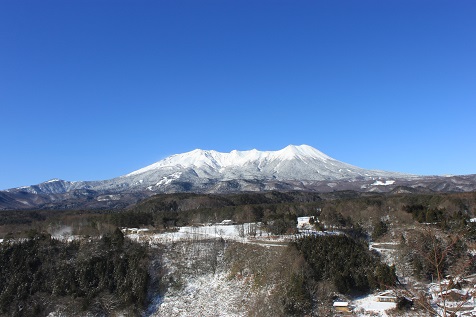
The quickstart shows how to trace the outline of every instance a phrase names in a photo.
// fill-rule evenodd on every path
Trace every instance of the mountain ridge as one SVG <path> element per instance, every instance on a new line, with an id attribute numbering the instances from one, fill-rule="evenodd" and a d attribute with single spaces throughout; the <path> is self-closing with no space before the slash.
<path id="1" fill-rule="evenodd" d="M 234 150 L 228 153 L 199 149 L 171 156 L 130 173 L 111 179 L 95 181 L 70 181 L 54 179 L 35 185 L 19 187 L 0 192 L 0 208 L 33 208 L 37 206 L 84 204 L 106 206 L 124 206 L 145 197 L 160 193 L 194 192 L 201 193 L 222 193 L 246 191 L 288 191 L 292 190 L 323 191 L 347 190 L 389 192 L 400 186 L 405 186 L 413 190 L 462 191 L 476 190 L 475 181 L 470 177 L 429 177 L 393 172 L 363 169 L 337 160 L 308 145 L 289 145 L 283 149 L 275 151 L 259 151 L 255 149 L 246 151 Z"/>
<path id="2" fill-rule="evenodd" d="M 232 165 L 237 165 L 246 163 L 254 160 L 279 159 L 310 158 L 318 158 L 324 160 L 333 159 L 318 150 L 306 145 L 297 146 L 293 145 L 289 145 L 283 149 L 276 151 L 259 151 L 255 149 L 244 151 L 233 150 L 228 153 L 211 150 L 206 150 L 198 149 L 188 152 L 180 154 L 175 154 L 141 169 L 137 170 L 125 175 L 126 176 L 136 175 L 147 171 L 162 167 L 180 165 L 184 167 L 188 167 L 195 166 L 199 167 L 205 164 L 211 167 L 220 168 L 226 167 Z"/>
<path id="3" fill-rule="evenodd" d="M 234 150 L 228 153 L 219 152 L 212 150 L 204 150 L 198 149 L 185 153 L 173 155 L 136 171 L 127 174 L 121 177 L 129 177 L 160 170 L 164 168 L 170 168 L 193 169 L 199 177 L 206 177 L 211 176 L 218 179 L 222 173 L 224 179 L 235 179 L 239 178 L 252 179 L 306 180 L 320 180 L 341 179 L 357 177 L 388 176 L 394 177 L 411 176 L 407 174 L 364 169 L 335 160 L 316 149 L 307 145 L 290 145 L 278 151 L 259 151 L 255 149 L 247 151 L 240 151 Z M 302 163 L 313 166 L 311 168 L 306 167 Z M 298 173 L 306 169 L 305 173 Z"/>

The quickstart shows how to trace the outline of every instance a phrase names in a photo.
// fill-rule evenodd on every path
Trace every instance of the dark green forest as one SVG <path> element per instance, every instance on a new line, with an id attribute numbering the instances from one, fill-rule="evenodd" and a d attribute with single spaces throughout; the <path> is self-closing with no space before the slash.
<path id="1" fill-rule="evenodd" d="M 328 280 L 332 282 L 339 292 L 343 294 L 356 293 L 366 294 L 375 289 L 384 289 L 395 286 L 396 281 L 395 268 L 381 263 L 380 258 L 373 254 L 368 249 L 368 245 L 362 242 L 358 242 L 344 235 L 336 236 L 310 236 L 299 239 L 293 244 L 303 255 L 311 270 L 311 276 L 315 281 Z"/>
<path id="2" fill-rule="evenodd" d="M 146 248 L 142 246 L 125 239 L 121 231 L 117 230 L 101 238 L 84 241 L 63 242 L 53 239 L 48 234 L 38 234 L 22 242 L 5 242 L 0 245 L 0 312 L 8 316 L 44 316 L 60 305 L 64 305 L 72 315 L 80 311 L 90 311 L 100 314 L 108 315 L 110 308 L 129 310 L 137 314 L 145 304 L 148 281 L 148 268 L 149 262 Z"/>

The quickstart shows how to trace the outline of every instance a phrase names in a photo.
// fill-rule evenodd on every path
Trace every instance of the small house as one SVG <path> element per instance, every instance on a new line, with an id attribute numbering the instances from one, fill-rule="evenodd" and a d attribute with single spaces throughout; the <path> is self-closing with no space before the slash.
<path id="1" fill-rule="evenodd" d="M 305 217 L 298 217 L 297 220 L 298 221 L 297 228 L 300 229 L 313 229 L 313 226 L 317 221 L 316 217 L 312 216 L 307 216 Z"/>
<path id="2" fill-rule="evenodd" d="M 333 303 L 333 307 L 336 312 L 345 313 L 351 313 L 351 309 L 349 305 L 349 302 L 337 301 Z"/>
<path id="3" fill-rule="evenodd" d="M 391 291 L 387 291 L 379 293 L 376 297 L 375 296 L 377 302 L 392 302 L 394 303 L 398 301 L 398 297 L 396 296 L 395 292 Z"/>

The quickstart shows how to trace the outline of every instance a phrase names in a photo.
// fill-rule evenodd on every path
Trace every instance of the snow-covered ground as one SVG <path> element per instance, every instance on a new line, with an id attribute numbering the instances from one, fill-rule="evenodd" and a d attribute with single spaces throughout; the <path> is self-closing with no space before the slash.
<path id="1" fill-rule="evenodd" d="M 258 242 L 283 242 L 290 241 L 290 239 L 283 236 L 271 236 L 260 228 L 259 224 L 251 223 L 240 225 L 224 225 L 190 226 L 181 227 L 175 232 L 170 232 L 155 234 L 151 234 L 146 231 L 140 232 L 140 229 L 132 229 L 135 233 L 127 233 L 131 231 L 130 229 L 123 230 L 130 239 L 143 242 L 158 243 L 171 243 L 181 241 L 193 241 L 207 239 L 219 239 L 230 240 L 249 243 Z"/>
<path id="2" fill-rule="evenodd" d="M 155 295 L 152 299 L 148 309 L 144 316 L 229 316 L 236 317 L 247 316 L 246 304 L 253 299 L 253 291 L 250 284 L 241 279 L 230 278 L 229 268 L 224 259 L 227 246 L 235 240 L 239 238 L 240 234 L 234 231 L 235 226 L 216 226 L 216 230 L 210 227 L 184 227 L 175 233 L 157 234 L 149 235 L 149 243 L 161 253 L 159 262 L 161 267 L 162 276 L 159 283 L 167 286 L 164 294 Z M 146 231 L 127 236 L 142 241 Z"/>
<path id="3" fill-rule="evenodd" d="M 158 306 L 156 311 L 149 316 L 168 316 L 172 317 L 177 316 L 229 316 L 231 317 L 246 316 L 247 314 L 243 303 L 249 300 L 251 293 L 250 288 L 242 282 L 234 279 L 229 279 L 226 273 L 223 272 L 218 274 L 208 274 L 190 278 L 186 282 L 182 289 L 168 291 L 162 302 Z"/>
<path id="4" fill-rule="evenodd" d="M 147 231 L 136 228 L 124 228 L 123 231 L 127 237 L 133 240 L 150 244 L 165 243 L 172 243 L 182 241 L 194 241 L 206 239 L 219 239 L 235 241 L 246 243 L 257 244 L 271 247 L 276 246 L 286 246 L 288 242 L 292 241 L 298 235 L 282 235 L 280 236 L 272 235 L 262 229 L 259 223 L 246 223 L 237 225 L 220 225 L 220 224 L 200 226 L 187 226 L 178 228 L 176 232 L 170 232 L 154 234 Z M 300 234 L 313 235 L 333 235 L 340 234 L 339 232 L 327 231 L 326 232 L 309 230 Z"/>
<path id="5" fill-rule="evenodd" d="M 376 295 L 368 295 L 368 296 L 352 301 L 352 303 L 355 307 L 354 312 L 357 316 L 380 316 L 384 317 L 388 316 L 386 311 L 396 307 L 396 304 L 392 302 L 381 302 L 377 301 Z"/>
<path id="6" fill-rule="evenodd" d="M 370 243 L 369 248 L 370 250 L 374 250 L 378 252 L 382 257 L 382 260 L 388 265 L 394 265 L 395 263 L 395 251 L 396 253 L 398 247 L 398 243 L 396 242 L 385 242 L 381 243 Z"/>

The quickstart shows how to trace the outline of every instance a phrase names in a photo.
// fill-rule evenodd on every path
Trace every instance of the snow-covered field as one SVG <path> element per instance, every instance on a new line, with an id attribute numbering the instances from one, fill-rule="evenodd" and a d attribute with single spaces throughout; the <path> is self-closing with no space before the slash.
<path id="1" fill-rule="evenodd" d="M 276 246 L 285 246 L 297 236 L 293 235 L 284 235 L 280 236 L 272 235 L 261 229 L 260 224 L 256 223 L 247 223 L 238 225 L 222 225 L 218 224 L 214 225 L 198 226 L 187 226 L 178 228 L 179 231 L 155 234 L 136 228 L 122 229 L 127 237 L 133 240 L 150 244 L 165 243 L 172 243 L 182 241 L 194 241 L 206 239 L 222 239 L 228 241 L 235 241 L 245 243 L 257 244 L 271 247 Z M 329 234 L 327 235 L 339 234 L 336 232 L 326 232 L 310 231 L 305 234 Z"/>
<path id="2" fill-rule="evenodd" d="M 354 312 L 357 316 L 380 316 L 384 317 L 388 316 L 386 311 L 395 308 L 396 304 L 392 302 L 381 302 L 377 301 L 376 295 L 368 295 L 368 296 L 352 301 L 352 303 L 355 307 Z"/>
<path id="3" fill-rule="evenodd" d="M 130 239 L 143 242 L 152 241 L 150 242 L 165 243 L 183 241 L 197 240 L 215 238 L 227 240 L 231 240 L 246 243 L 263 243 L 271 245 L 275 242 L 282 246 L 296 238 L 303 235 L 337 235 L 342 233 L 338 231 L 329 231 L 301 230 L 301 233 L 296 235 L 272 235 L 268 232 L 261 229 L 260 223 L 246 223 L 244 224 L 226 225 L 216 224 L 197 226 L 188 226 L 180 227 L 174 232 L 170 232 L 155 234 L 150 233 L 147 229 L 129 228 L 124 228 L 123 231 Z"/>

